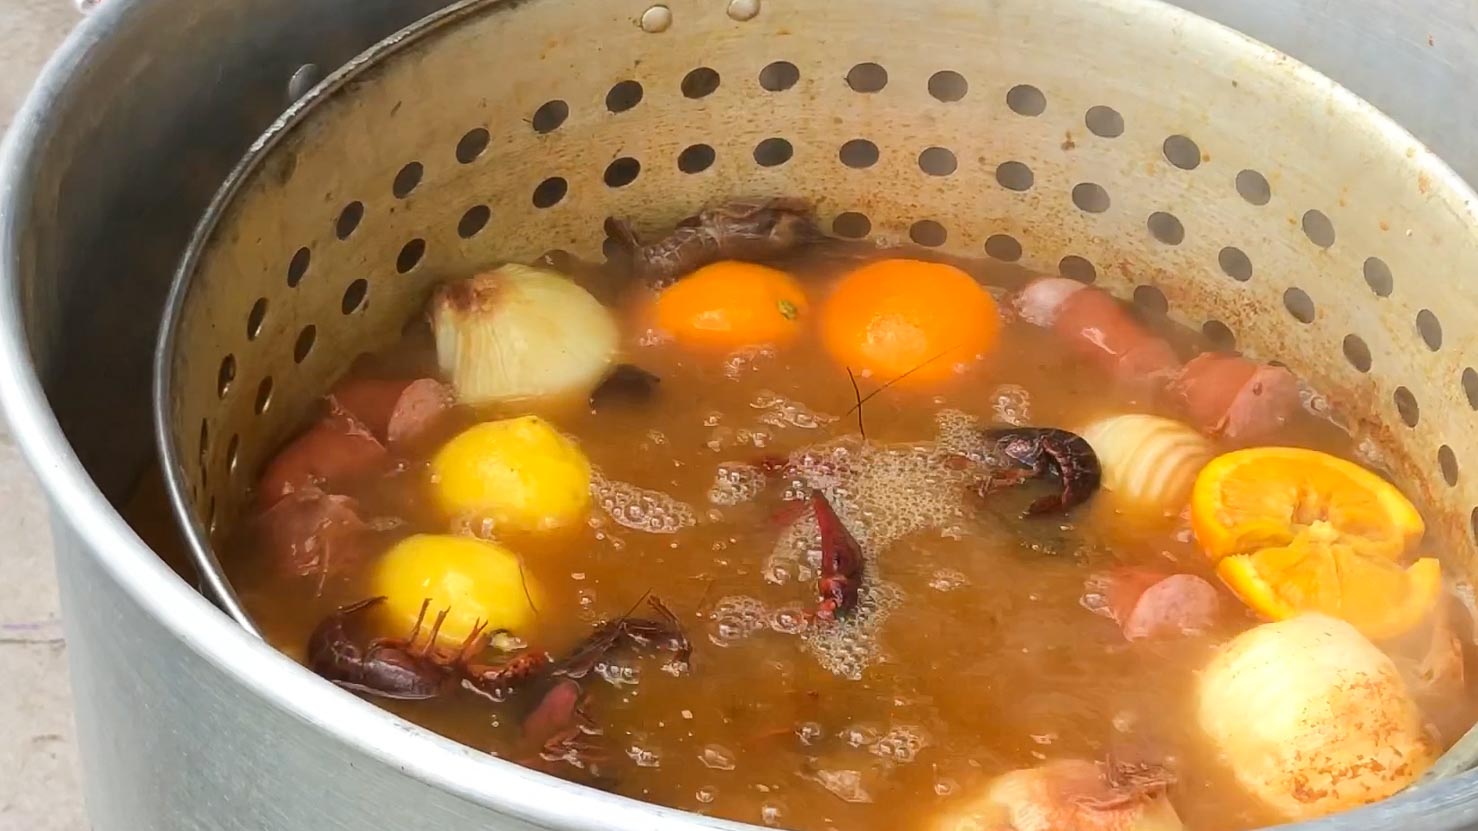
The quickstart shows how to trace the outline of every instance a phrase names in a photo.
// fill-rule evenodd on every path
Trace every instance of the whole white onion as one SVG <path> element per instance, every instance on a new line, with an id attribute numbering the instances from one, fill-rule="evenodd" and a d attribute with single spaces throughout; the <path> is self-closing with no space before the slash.
<path id="1" fill-rule="evenodd" d="M 619 332 L 612 314 L 589 293 L 562 274 L 510 263 L 495 270 L 441 286 L 430 300 L 428 312 L 434 335 L 439 366 L 462 403 L 475 405 L 526 398 L 565 394 L 586 394 L 599 382 L 617 352 Z"/>
<path id="2" fill-rule="evenodd" d="M 1288 820 L 1310 819 L 1383 799 L 1409 784 L 1433 762 L 1437 749 L 1423 727 L 1421 715 L 1393 662 L 1348 623 L 1320 614 L 1309 614 L 1260 626 L 1233 638 L 1202 672 L 1198 682 L 1198 721 L 1240 783 L 1253 795 Z"/>
<path id="3" fill-rule="evenodd" d="M 1093 448 L 1102 468 L 1102 487 L 1127 506 L 1142 510 L 1173 514 L 1182 510 L 1199 471 L 1215 455 L 1211 443 L 1199 432 L 1177 421 L 1152 415 L 1131 414 L 1106 417 L 1077 431 Z"/>

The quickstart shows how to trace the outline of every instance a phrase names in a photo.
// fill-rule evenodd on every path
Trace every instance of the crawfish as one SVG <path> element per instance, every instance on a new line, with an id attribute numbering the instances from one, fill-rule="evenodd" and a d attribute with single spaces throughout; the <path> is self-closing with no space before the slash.
<path id="1" fill-rule="evenodd" d="M 705 265 L 725 259 L 758 260 L 781 256 L 806 243 L 825 239 L 816 224 L 811 206 L 803 200 L 783 197 L 765 200 L 746 200 L 729 202 L 685 219 L 665 238 L 648 244 L 642 244 L 627 221 L 614 218 L 607 221 L 607 234 L 627 251 L 633 274 L 655 289 L 665 288 L 684 275 Z"/>
<path id="2" fill-rule="evenodd" d="M 686 665 L 690 663 L 692 647 L 675 615 L 656 596 L 646 596 L 646 603 L 656 614 L 657 618 L 634 618 L 630 612 L 618 618 L 601 624 L 567 656 L 556 663 L 553 668 L 554 675 L 577 679 L 582 678 L 592 670 L 602 657 L 620 646 L 628 644 L 646 646 L 675 653 L 679 661 Z"/>
<path id="3" fill-rule="evenodd" d="M 859 544 L 842 522 L 820 490 L 813 490 L 810 499 L 819 529 L 821 551 L 820 574 L 818 581 L 819 604 L 815 614 L 820 620 L 830 620 L 851 613 L 857 605 L 864 568 L 863 555 Z"/>
<path id="4" fill-rule="evenodd" d="M 485 624 L 479 622 L 456 651 L 439 650 L 435 644 L 449 610 L 438 612 L 424 641 L 420 638 L 430 600 L 424 600 L 412 630 L 406 638 L 378 638 L 362 648 L 349 633 L 348 622 L 351 617 L 386 600 L 385 596 L 376 596 L 341 607 L 318 625 L 308 641 L 308 666 L 312 671 L 339 686 L 359 693 L 397 700 L 425 700 L 443 695 L 459 679 L 490 695 L 529 679 L 548 662 L 543 656 L 523 655 L 502 666 L 489 666 L 473 663 L 471 659 L 486 645 Z"/>
<path id="5" fill-rule="evenodd" d="M 1049 476 L 1059 479 L 1060 492 L 1042 497 L 1031 503 L 1025 511 L 1026 516 L 1063 512 L 1089 499 L 1099 488 L 1102 476 L 1100 463 L 1092 447 L 1080 436 L 1062 429 L 1022 427 L 985 430 L 984 436 L 991 443 L 991 456 L 1008 467 L 1007 471 L 989 476 L 977 487 L 981 496 L 998 489 Z"/>

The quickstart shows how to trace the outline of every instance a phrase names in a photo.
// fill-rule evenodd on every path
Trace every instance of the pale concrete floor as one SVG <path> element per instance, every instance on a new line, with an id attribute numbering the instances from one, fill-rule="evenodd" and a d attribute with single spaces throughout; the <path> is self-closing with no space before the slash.
<path id="1" fill-rule="evenodd" d="M 83 811 L 64 641 L 58 618 L 56 585 L 46 508 L 36 484 L 8 433 L 0 431 L 0 541 L 0 637 L 0 831 L 81 831 L 88 827 Z M 5 128 L 41 66 L 79 17 L 71 0 L 0 0 L 0 131 Z"/>

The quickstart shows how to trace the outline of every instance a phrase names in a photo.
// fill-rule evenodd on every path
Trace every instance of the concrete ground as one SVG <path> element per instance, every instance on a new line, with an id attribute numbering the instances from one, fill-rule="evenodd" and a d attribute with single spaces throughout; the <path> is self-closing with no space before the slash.
<path id="1" fill-rule="evenodd" d="M 0 541 L 0 641 L 0 831 L 81 831 L 88 827 L 82 805 L 65 645 L 61 632 L 46 507 L 35 482 L 10 436 L 0 428 Z M 0 0 L 0 130 L 4 130 L 42 65 L 80 16 L 70 0 Z"/>

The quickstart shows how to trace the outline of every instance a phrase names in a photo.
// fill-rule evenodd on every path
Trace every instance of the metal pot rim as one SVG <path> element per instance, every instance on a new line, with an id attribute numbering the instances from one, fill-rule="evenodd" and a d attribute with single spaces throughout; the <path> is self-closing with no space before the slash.
<path id="1" fill-rule="evenodd" d="M 38 188 L 31 161 L 43 147 L 76 80 L 90 70 L 90 52 L 119 29 L 142 25 L 143 15 L 135 12 L 146 0 L 121 0 L 104 5 L 76 28 L 44 68 L 0 147 L 0 401 L 16 440 L 48 496 L 54 514 L 67 517 L 90 554 L 96 552 L 101 566 L 133 599 L 185 645 L 257 695 L 318 730 L 388 766 L 468 800 L 543 826 L 570 829 L 741 829 L 755 826 L 700 816 L 594 790 L 522 768 L 437 735 L 324 682 L 236 624 L 165 565 L 110 504 L 78 460 L 51 409 L 34 364 L 27 339 L 22 296 L 27 207 Z M 1371 806 L 1288 828 L 1316 831 L 1355 828 L 1403 830 L 1414 820 L 1429 828 L 1458 829 L 1478 820 L 1478 772 L 1472 772 Z M 488 5 L 519 0 L 462 0 L 375 47 L 372 52 L 391 49 L 453 18 Z M 1239 33 L 1158 0 L 1120 0 L 1172 16 L 1184 27 L 1207 27 L 1208 37 L 1245 37 Z M 318 92 L 293 106 L 253 148 L 253 153 L 324 94 L 364 67 L 355 60 L 325 81 Z M 1444 163 L 1426 153 L 1430 169 L 1471 198 L 1472 193 Z M 1424 145 L 1382 116 L 1385 126 L 1416 147 Z M 1322 78 L 1300 62 L 1295 70 Z M 1335 84 L 1338 94 L 1355 96 Z"/>

